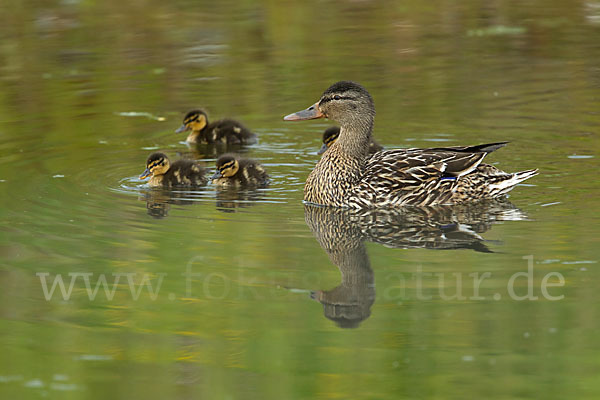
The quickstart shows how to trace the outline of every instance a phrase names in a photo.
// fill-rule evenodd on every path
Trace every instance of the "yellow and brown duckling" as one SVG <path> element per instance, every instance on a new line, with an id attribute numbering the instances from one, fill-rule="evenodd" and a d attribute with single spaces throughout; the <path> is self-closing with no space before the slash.
<path id="1" fill-rule="evenodd" d="M 323 144 L 317 154 L 322 154 L 338 139 L 340 132 L 340 128 L 335 126 L 329 128 L 324 131 L 322 140 Z M 376 153 L 379 151 L 383 150 L 383 146 L 378 143 L 371 137 L 369 145 L 369 154 L 371 155 Z"/>
<path id="2" fill-rule="evenodd" d="M 224 187 L 263 187 L 269 185 L 269 177 L 263 166 L 254 160 L 250 159 L 241 158 L 233 154 L 224 154 L 217 159 L 216 164 L 217 171 L 212 178 L 212 183 Z"/>
<path id="3" fill-rule="evenodd" d="M 521 182 L 536 175 L 537 168 L 514 173 L 508 173 L 482 162 L 489 153 L 503 147 L 507 142 L 492 143 L 473 146 L 417 149 L 419 148 L 384 150 L 369 157 L 368 148 L 374 123 L 375 109 L 372 97 L 365 88 L 355 82 L 341 81 L 329 87 L 315 104 L 304 110 L 286 116 L 284 120 L 303 120 L 327 117 L 339 123 L 341 128 L 339 137 L 323 155 L 307 179 L 304 190 L 304 200 L 309 203 L 337 207 L 362 208 L 446 205 L 464 203 L 503 196 Z"/>
<path id="4" fill-rule="evenodd" d="M 231 119 L 224 119 L 209 123 L 207 113 L 199 109 L 188 112 L 184 118 L 182 126 L 174 132 L 178 133 L 190 131 L 186 139 L 187 143 L 200 143 L 215 144 L 219 143 L 228 144 L 254 144 L 257 140 L 256 135 L 239 122 Z"/>
<path id="5" fill-rule="evenodd" d="M 148 158 L 146 164 L 146 170 L 140 175 L 140 179 L 150 178 L 148 185 L 152 187 L 164 187 L 185 186 L 192 187 L 205 185 L 208 180 L 205 174 L 205 169 L 195 162 L 191 160 L 179 160 L 172 163 L 164 153 L 157 152 L 151 154 Z"/>

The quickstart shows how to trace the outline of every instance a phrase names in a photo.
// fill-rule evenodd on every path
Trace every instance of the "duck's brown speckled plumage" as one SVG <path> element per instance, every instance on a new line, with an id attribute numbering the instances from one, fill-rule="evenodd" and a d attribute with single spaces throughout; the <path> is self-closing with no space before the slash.
<path id="1" fill-rule="evenodd" d="M 317 154 L 322 154 L 338 139 L 340 132 L 340 128 L 335 126 L 326 129 L 323 134 L 322 140 L 323 144 Z M 384 147 L 382 146 L 371 137 L 369 145 L 368 153 L 371 155 L 375 153 L 384 149 Z"/>
<path id="2" fill-rule="evenodd" d="M 262 165 L 256 161 L 251 159 L 241 158 L 234 154 L 225 154 L 220 156 L 216 163 L 217 170 L 212 179 L 212 183 L 224 187 L 266 187 L 269 183 L 269 177 L 266 171 Z"/>
<path id="3" fill-rule="evenodd" d="M 252 144 L 256 143 L 257 139 L 256 135 L 238 121 L 231 119 L 224 119 L 209 123 L 207 113 L 202 110 L 192 110 L 186 114 L 181 127 L 176 132 L 181 132 L 190 131 L 186 140 L 189 143 L 199 143 L 216 144 L 220 143 L 227 144 Z"/>
<path id="4" fill-rule="evenodd" d="M 304 200 L 311 203 L 330 206 L 355 208 L 394 207 L 406 205 L 428 206 L 442 204 L 458 204 L 481 199 L 495 198 L 508 192 L 518 183 L 537 174 L 537 170 L 530 170 L 514 173 L 506 173 L 492 166 L 480 163 L 487 154 L 506 144 L 505 142 L 474 146 L 420 149 L 401 149 L 380 151 L 369 157 L 368 150 L 375 114 L 375 110 L 371 96 L 363 87 L 353 82 L 341 81 L 328 88 L 319 101 L 308 109 L 286 116 L 286 120 L 296 120 L 328 117 L 341 124 L 340 136 L 324 154 L 308 177 L 304 190 Z"/>
<path id="5" fill-rule="evenodd" d="M 205 169 L 194 161 L 188 160 L 179 160 L 171 163 L 165 154 L 156 152 L 150 155 L 147 160 L 146 165 L 147 169 L 139 178 L 151 177 L 147 185 L 153 187 L 163 187 L 167 188 L 171 187 L 182 186 L 192 187 L 205 185 L 208 180 L 205 174 Z"/>

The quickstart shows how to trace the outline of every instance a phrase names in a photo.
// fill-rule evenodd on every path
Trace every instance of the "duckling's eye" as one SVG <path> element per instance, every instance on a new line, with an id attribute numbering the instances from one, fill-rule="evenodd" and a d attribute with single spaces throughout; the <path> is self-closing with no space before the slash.
<path id="1" fill-rule="evenodd" d="M 334 98 L 334 100 L 339 100 L 342 98 L 338 95 L 335 95 Z"/>

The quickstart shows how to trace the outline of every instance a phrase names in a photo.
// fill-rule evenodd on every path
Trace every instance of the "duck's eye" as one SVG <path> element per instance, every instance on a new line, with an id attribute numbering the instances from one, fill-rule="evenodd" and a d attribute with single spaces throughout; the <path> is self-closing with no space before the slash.
<path id="1" fill-rule="evenodd" d="M 335 95 L 334 98 L 334 100 L 339 100 L 342 98 L 338 95 Z"/>

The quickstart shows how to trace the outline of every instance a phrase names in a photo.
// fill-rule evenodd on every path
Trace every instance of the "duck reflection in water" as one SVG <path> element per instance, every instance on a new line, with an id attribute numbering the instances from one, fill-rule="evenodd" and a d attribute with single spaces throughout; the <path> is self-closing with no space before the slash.
<path id="1" fill-rule="evenodd" d="M 370 315 L 370 310 L 375 300 L 375 278 L 365 246 L 364 241 L 370 241 L 382 244 L 388 247 L 402 249 L 424 249 L 447 250 L 469 249 L 479 252 L 492 253 L 480 234 L 490 229 L 495 222 L 526 219 L 525 215 L 508 201 L 494 200 L 459 206 L 414 207 L 385 210 L 367 210 L 359 211 L 310 205 L 305 204 L 305 220 L 320 245 L 325 251 L 333 264 L 338 267 L 342 275 L 341 284 L 334 289 L 313 291 L 310 296 L 322 304 L 325 317 L 333 321 L 341 328 L 355 328 Z"/>

